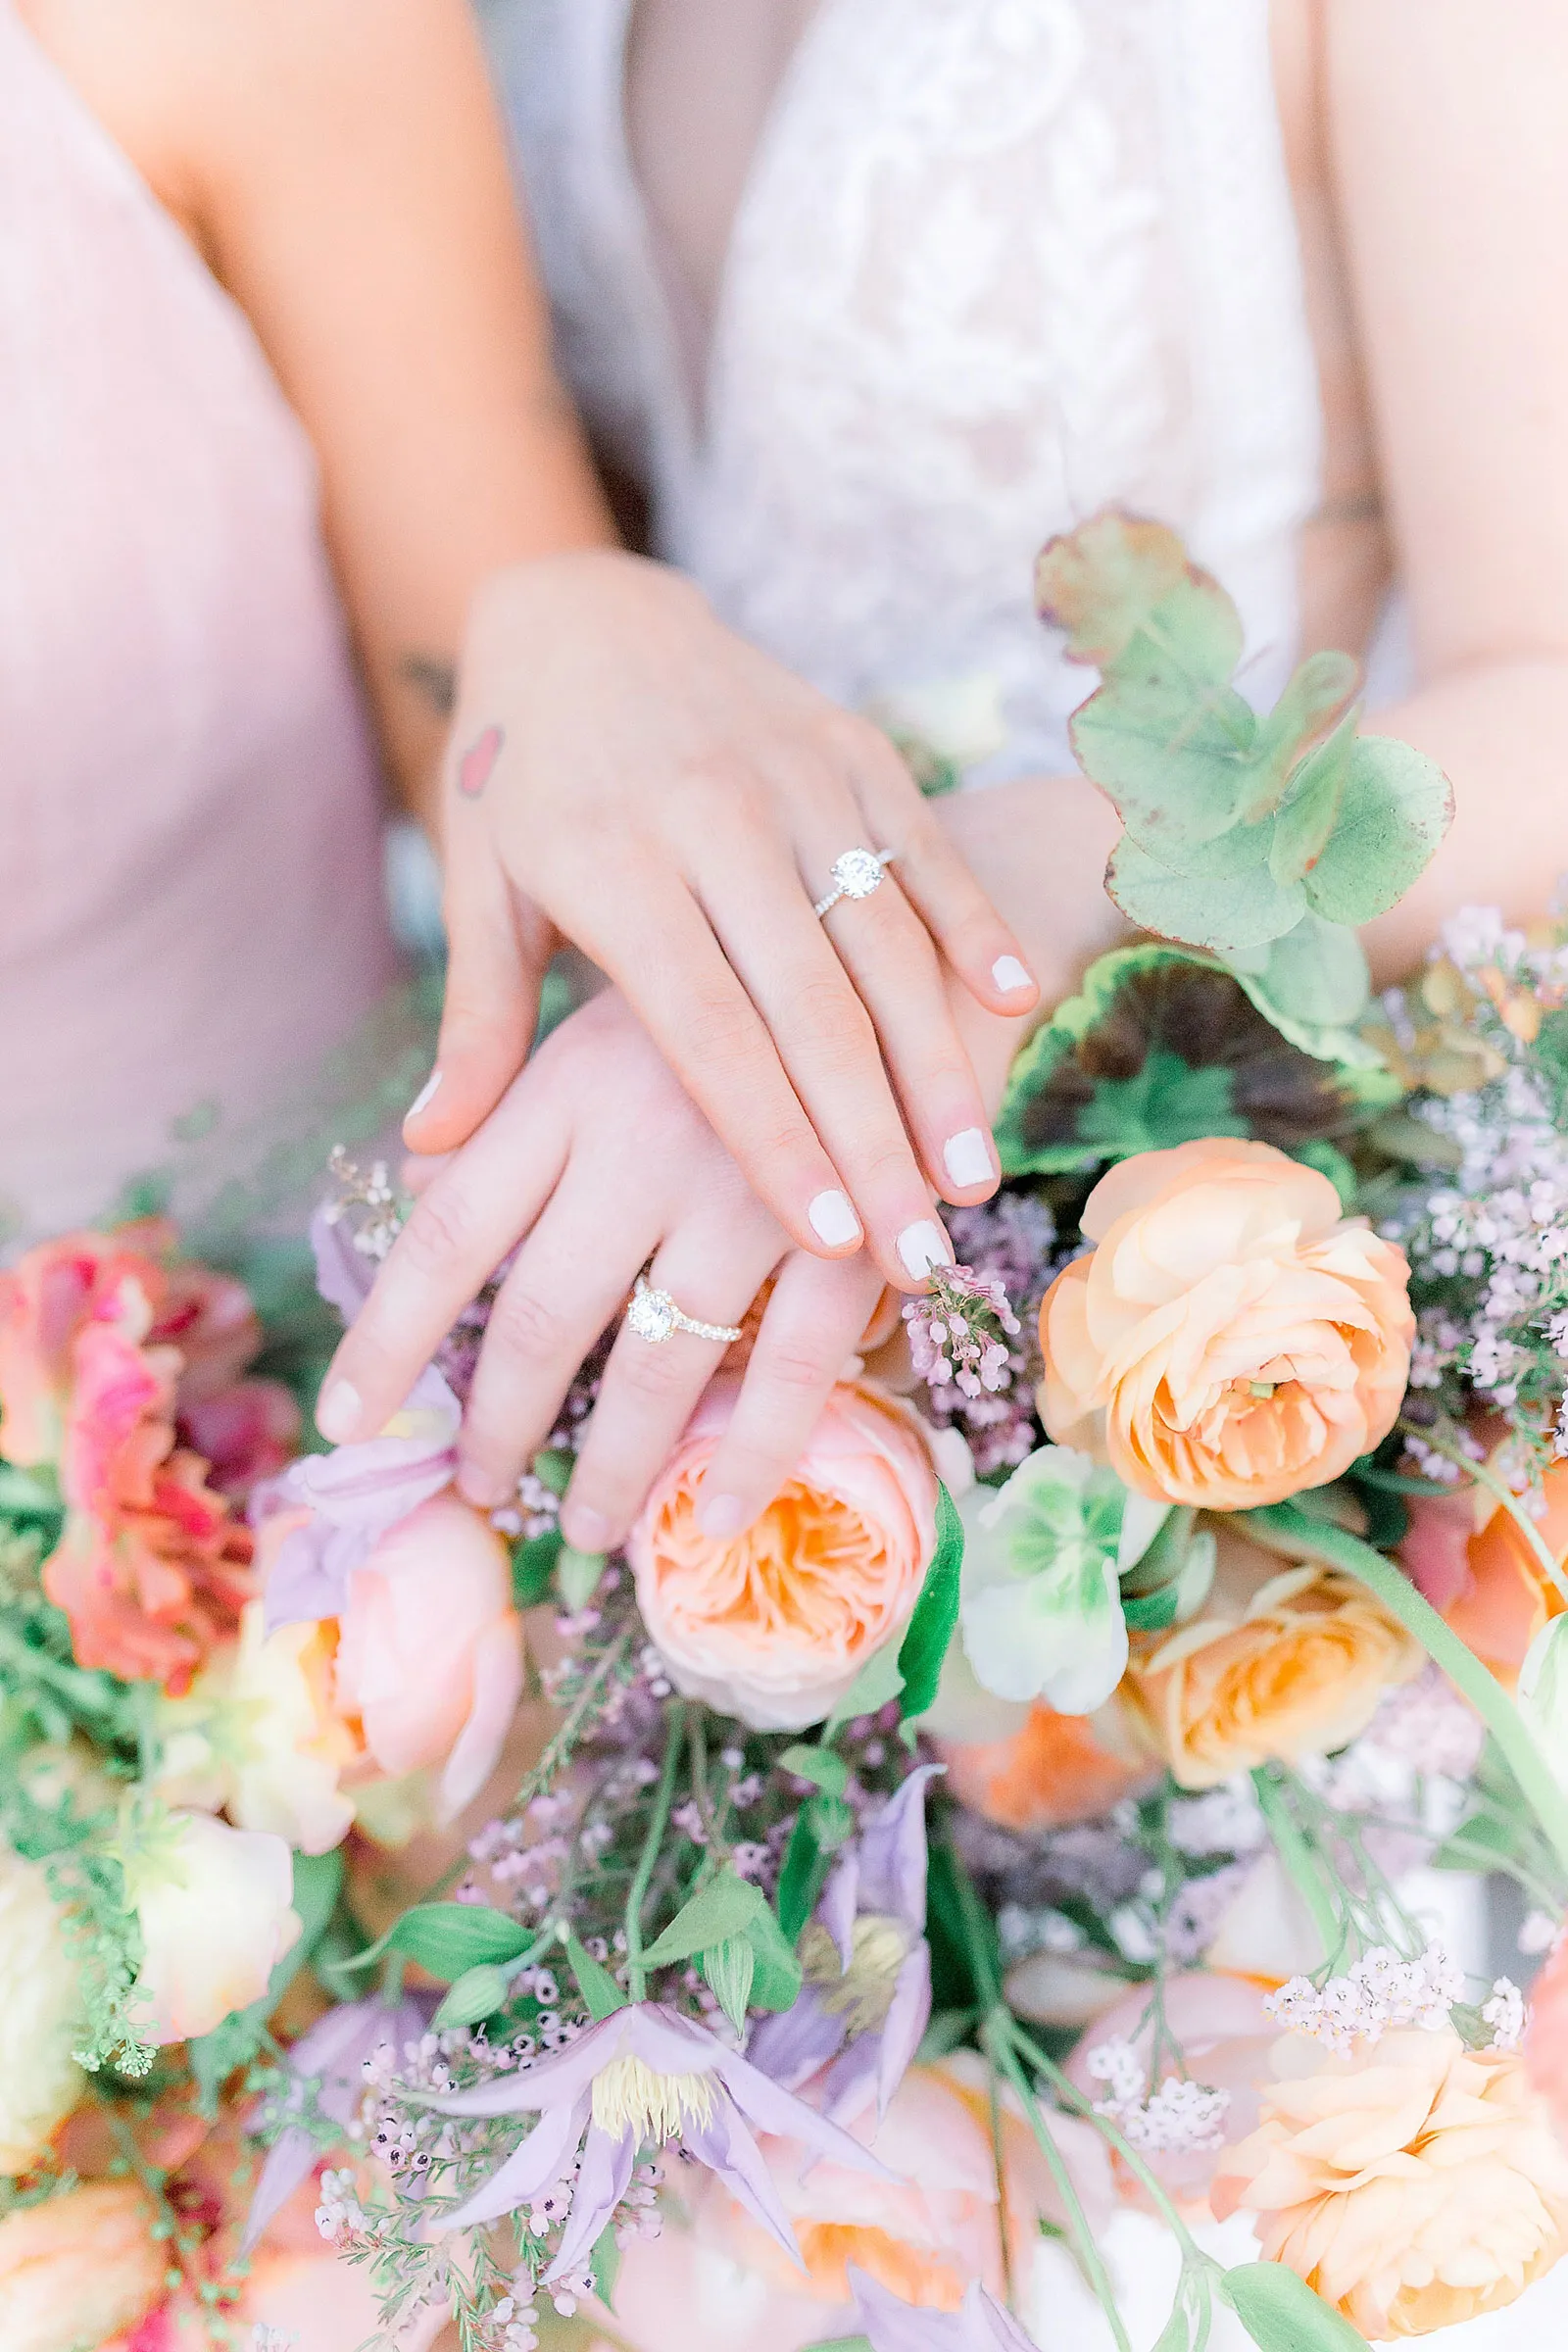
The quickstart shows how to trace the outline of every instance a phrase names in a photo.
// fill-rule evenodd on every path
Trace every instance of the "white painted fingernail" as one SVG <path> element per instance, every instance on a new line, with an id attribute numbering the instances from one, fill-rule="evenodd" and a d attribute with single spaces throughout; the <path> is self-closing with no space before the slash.
<path id="1" fill-rule="evenodd" d="M 317 1425 L 322 1436 L 335 1444 L 350 1440 L 359 1423 L 364 1403 L 357 1390 L 347 1380 L 337 1380 L 319 1397 L 316 1410 Z"/>
<path id="2" fill-rule="evenodd" d="M 953 1251 L 945 1231 L 939 1223 L 928 1219 L 911 1224 L 899 1235 L 897 1247 L 901 1260 L 911 1276 L 918 1278 L 926 1275 L 935 1267 L 953 1263 Z"/>
<path id="3" fill-rule="evenodd" d="M 407 1121 L 416 1118 L 425 1110 L 433 1100 L 442 1082 L 441 1068 L 435 1067 L 405 1115 Z"/>
<path id="4" fill-rule="evenodd" d="M 819 1238 L 830 1247 L 839 1247 L 861 1239 L 861 1225 L 850 1200 L 842 1191 L 831 1189 L 817 1194 L 808 1204 L 808 1220 Z"/>
<path id="5" fill-rule="evenodd" d="M 945 1143 L 943 1155 L 947 1171 L 956 1188 L 966 1189 L 991 1182 L 996 1174 L 989 1138 L 982 1128 L 972 1127 L 953 1136 Z"/>
<path id="6" fill-rule="evenodd" d="M 721 1541 L 738 1535 L 747 1520 L 742 1500 L 733 1494 L 721 1493 L 700 1500 L 697 1516 L 700 1529 L 707 1535 Z"/>
<path id="7" fill-rule="evenodd" d="M 603 1552 L 608 1549 L 611 1529 L 609 1520 L 600 1512 L 590 1506 L 569 1503 L 561 1515 L 563 1531 L 574 1549 L 587 1553 Z"/>
<path id="8" fill-rule="evenodd" d="M 1023 963 L 1015 956 L 1008 955 L 1001 957 L 994 963 L 992 977 L 999 992 L 1005 994 L 1033 991 L 1035 984 L 1031 975 Z"/>

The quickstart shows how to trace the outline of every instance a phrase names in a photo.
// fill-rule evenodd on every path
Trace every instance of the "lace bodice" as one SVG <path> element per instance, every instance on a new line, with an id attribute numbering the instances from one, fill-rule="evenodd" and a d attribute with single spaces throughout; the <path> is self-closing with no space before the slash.
<path id="1" fill-rule="evenodd" d="M 1249 627 L 1249 690 L 1271 695 L 1295 655 L 1297 530 L 1316 501 L 1319 424 L 1315 376 L 1270 77 L 1266 0 L 821 0 L 772 105 L 734 223 L 700 400 L 692 398 L 624 136 L 626 0 L 511 0 L 499 26 L 504 73 L 568 374 L 592 423 L 652 489 L 657 549 L 692 571 L 730 622 L 839 699 L 857 708 L 904 691 L 990 681 L 1000 695 L 1007 742 L 975 771 L 981 778 L 1063 767 L 1066 719 L 1087 682 L 1056 656 L 1032 615 L 1031 565 L 1041 542 L 1112 498 L 1174 522 L 1237 597 Z"/>

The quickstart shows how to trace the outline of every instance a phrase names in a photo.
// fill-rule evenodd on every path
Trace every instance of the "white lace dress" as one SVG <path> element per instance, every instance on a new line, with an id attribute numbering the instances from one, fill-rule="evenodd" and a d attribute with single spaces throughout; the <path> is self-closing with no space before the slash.
<path id="1" fill-rule="evenodd" d="M 657 550 L 692 571 L 734 625 L 847 705 L 951 683 L 988 681 L 1000 695 L 1007 739 L 984 778 L 1068 766 L 1063 724 L 1087 681 L 1053 654 L 1032 614 L 1031 571 L 1040 544 L 1111 499 L 1172 521 L 1238 598 L 1250 630 L 1249 691 L 1271 695 L 1295 656 L 1297 531 L 1318 497 L 1319 413 L 1291 207 L 1272 97 L 1265 0 L 820 0 L 772 105 L 734 223 L 700 401 L 693 399 L 625 137 L 626 0 L 508 0 L 494 25 L 567 371 L 591 422 L 653 493 Z"/>

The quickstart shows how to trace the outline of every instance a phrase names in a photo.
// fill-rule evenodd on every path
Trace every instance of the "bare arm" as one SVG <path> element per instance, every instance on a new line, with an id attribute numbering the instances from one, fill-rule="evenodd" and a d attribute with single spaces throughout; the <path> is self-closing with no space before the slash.
<path id="1" fill-rule="evenodd" d="M 393 770 L 411 806 L 433 817 L 444 722 L 441 674 L 456 662 L 471 595 L 484 575 L 514 559 L 611 539 L 611 525 L 550 355 L 548 318 L 516 213 L 483 62 L 466 0 L 24 0 L 32 27 L 247 314 L 320 460 L 325 529 Z"/>

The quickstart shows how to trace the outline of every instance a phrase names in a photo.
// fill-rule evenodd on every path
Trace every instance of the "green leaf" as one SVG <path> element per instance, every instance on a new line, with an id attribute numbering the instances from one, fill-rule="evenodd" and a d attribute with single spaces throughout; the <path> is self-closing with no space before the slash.
<path id="1" fill-rule="evenodd" d="M 1271 712 L 1260 721 L 1254 756 L 1255 785 L 1246 815 L 1258 816 L 1282 799 L 1287 777 L 1294 784 L 1302 753 L 1328 729 L 1337 727 L 1356 696 L 1360 681 L 1360 665 L 1348 654 L 1326 650 L 1308 657 L 1297 668 Z"/>
<path id="2" fill-rule="evenodd" d="M 1281 888 L 1269 875 L 1267 827 L 1249 828 L 1242 845 L 1248 852 L 1248 864 L 1222 877 L 1191 869 L 1180 872 L 1155 860 L 1127 834 L 1116 847 L 1106 871 L 1106 892 L 1129 919 L 1173 941 L 1229 954 L 1267 944 L 1295 926 L 1306 906 L 1301 885 Z"/>
<path id="3" fill-rule="evenodd" d="M 1269 854 L 1270 874 L 1281 886 L 1299 883 L 1316 865 L 1337 822 L 1349 774 L 1357 714 L 1353 709 L 1325 743 L 1303 760 L 1290 779 L 1276 812 Z"/>
<path id="4" fill-rule="evenodd" d="M 771 1910 L 764 1903 L 747 1927 L 746 1937 L 754 1956 L 755 1969 L 749 1994 L 751 2007 L 774 2011 L 788 2010 L 800 1993 L 804 1974 L 792 1941 Z"/>
<path id="5" fill-rule="evenodd" d="M 403 1951 L 430 1974 L 452 1984 L 469 1968 L 483 1962 L 502 1964 L 519 1958 L 535 1939 L 521 1926 L 499 1912 L 482 1905 L 423 1904 L 405 1912 L 376 1942 L 342 1965 L 347 1969 L 364 1969 L 389 1949 Z"/>
<path id="6" fill-rule="evenodd" d="M 566 1610 L 573 1613 L 585 1607 L 600 1583 L 608 1555 L 584 1553 L 563 1542 L 556 1562 L 556 1585 Z"/>
<path id="7" fill-rule="evenodd" d="M 1367 960 L 1354 932 L 1308 911 L 1286 933 L 1269 944 L 1265 953 L 1241 953 L 1232 959 L 1232 970 L 1255 983 L 1251 999 L 1279 1026 L 1282 1018 L 1312 1029 L 1338 1028 L 1357 1020 L 1366 1007 L 1370 990 Z"/>
<path id="8" fill-rule="evenodd" d="M 811 1825 L 812 1836 L 821 1851 L 828 1854 L 837 1850 L 854 1832 L 856 1817 L 852 1807 L 843 1799 L 821 1790 L 807 1803 L 806 1814 Z"/>
<path id="9" fill-rule="evenodd" d="M 613 2310 L 613 2295 L 621 2265 L 621 2251 L 613 2226 L 609 2226 L 601 2233 L 592 2250 L 590 2264 L 596 2291 L 600 2299 L 609 2309 Z"/>
<path id="10" fill-rule="evenodd" d="M 1190 564 L 1180 538 L 1163 524 L 1107 509 L 1068 533 L 1050 540 L 1037 562 L 1036 596 L 1042 619 L 1067 632 L 1067 658 L 1114 673 L 1169 657 L 1164 648 L 1174 640 L 1184 674 L 1197 683 L 1225 684 L 1242 655 L 1243 631 L 1233 601 L 1212 577 Z"/>
<path id="11" fill-rule="evenodd" d="M 608 1970 L 589 1953 L 574 1935 L 568 1933 L 564 1939 L 564 1948 L 567 1960 L 592 2019 L 597 2023 L 627 2005 L 627 1997 Z"/>
<path id="12" fill-rule="evenodd" d="M 783 1936 L 791 1948 L 810 1915 L 830 1870 L 830 1857 L 824 1853 L 813 1834 L 808 1812 L 803 1810 L 795 1822 L 785 1852 L 776 1894 L 778 1917 Z"/>
<path id="13" fill-rule="evenodd" d="M 863 2333 L 858 2335 L 824 2339 L 805 2348 L 805 2352 L 874 2352 L 869 2340 Z"/>
<path id="14" fill-rule="evenodd" d="M 514 1547 L 512 1561 L 514 1602 L 520 1610 L 536 1606 L 549 1596 L 553 1584 L 557 1560 L 564 1545 L 559 1530 L 554 1528 L 539 1537 L 519 1541 Z"/>
<path id="15" fill-rule="evenodd" d="M 1359 926 L 1392 906 L 1424 871 L 1453 818 L 1453 795 L 1447 780 L 1436 763 L 1411 747 L 1392 739 L 1368 735 L 1354 744 L 1339 821 L 1303 887 L 1314 909 L 1330 921 Z"/>
<path id="16" fill-rule="evenodd" d="M 569 1483 L 576 1457 L 568 1448 L 543 1448 L 534 1456 L 531 1466 L 532 1472 L 549 1491 L 559 1496 L 564 1494 Z"/>
<path id="17" fill-rule="evenodd" d="M 1177 1614 L 1179 1594 L 1178 1586 L 1171 1584 L 1158 1591 L 1140 1596 L 1122 1595 L 1122 1613 L 1129 1630 L 1142 1632 L 1165 1631 L 1174 1623 Z"/>
<path id="18" fill-rule="evenodd" d="M 765 1902 L 760 1890 L 727 1866 L 705 1884 L 679 1910 L 674 1918 L 642 1955 L 645 1966 L 660 1967 L 686 1959 L 746 1930 Z"/>
<path id="19" fill-rule="evenodd" d="M 777 1759 L 779 1768 L 807 1780 L 831 1794 L 842 1796 L 848 1785 L 849 1768 L 834 1750 L 817 1745 L 795 1743 Z"/>
<path id="20" fill-rule="evenodd" d="M 901 1707 L 905 1717 L 918 1717 L 934 1704 L 942 1672 L 958 1616 L 964 1538 L 962 1522 L 947 1487 L 939 1482 L 936 1516 L 937 1544 L 897 1657 L 903 1684 Z"/>
<path id="21" fill-rule="evenodd" d="M 1112 801 L 1132 836 L 1153 856 L 1194 852 L 1230 834 L 1252 782 L 1256 718 L 1250 706 L 1228 686 L 1209 685 L 1196 697 L 1191 680 L 1176 671 L 1154 677 L 1119 679 L 1093 696 L 1070 720 L 1069 739 L 1080 764 Z"/>
<path id="22" fill-rule="evenodd" d="M 719 1944 L 705 1950 L 699 1955 L 699 1967 L 704 1978 L 718 1999 L 721 2008 L 737 2034 L 742 2034 L 757 1964 L 754 1946 L 746 1936 L 728 1937 Z"/>
<path id="23" fill-rule="evenodd" d="M 1367 2352 L 1366 2339 L 1332 2307 L 1323 2301 L 1295 2271 L 1276 2263 L 1261 2261 L 1227 2270 L 1219 2278 L 1219 2294 L 1230 2304 L 1261 2352 Z"/>
<path id="24" fill-rule="evenodd" d="M 871 1656 L 849 1690 L 833 1709 L 823 1728 L 823 1739 L 831 1739 L 845 1723 L 877 1713 L 881 1707 L 900 1695 L 904 1686 L 898 1648 L 889 1642 Z"/>
<path id="25" fill-rule="evenodd" d="M 434 2014 L 433 2025 L 438 2031 L 470 2025 L 492 2015 L 503 2006 L 509 1992 L 510 1972 L 492 1964 L 482 1963 L 467 1970 L 454 1983 Z"/>
<path id="26" fill-rule="evenodd" d="M 1246 1137 L 1250 1129 L 1235 1107 L 1232 1073 L 1224 1067 L 1194 1068 L 1178 1054 L 1160 1045 L 1149 1050 L 1142 1068 L 1130 1079 L 1102 1079 L 1078 1118 L 1078 1132 L 1097 1159 L 1116 1159 L 1216 1136 Z"/>

